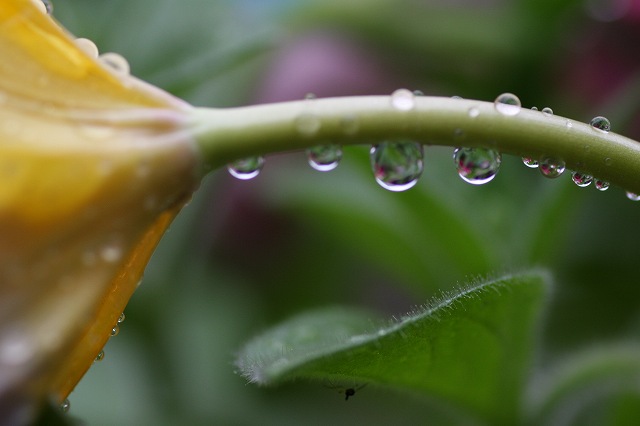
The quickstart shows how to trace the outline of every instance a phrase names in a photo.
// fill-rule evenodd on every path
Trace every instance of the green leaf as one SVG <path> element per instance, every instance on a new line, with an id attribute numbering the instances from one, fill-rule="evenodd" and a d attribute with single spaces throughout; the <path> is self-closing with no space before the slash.
<path id="1" fill-rule="evenodd" d="M 249 342 L 240 353 L 237 364 L 242 374 L 253 382 L 270 385 L 301 378 L 376 384 L 410 390 L 456 403 L 488 421 L 506 424 L 518 418 L 522 393 L 535 343 L 535 327 L 547 287 L 548 277 L 542 272 L 531 272 L 471 286 L 448 295 L 429 306 L 415 311 L 387 326 L 372 330 L 371 315 L 366 313 L 335 308 L 301 315 L 282 324 Z"/>

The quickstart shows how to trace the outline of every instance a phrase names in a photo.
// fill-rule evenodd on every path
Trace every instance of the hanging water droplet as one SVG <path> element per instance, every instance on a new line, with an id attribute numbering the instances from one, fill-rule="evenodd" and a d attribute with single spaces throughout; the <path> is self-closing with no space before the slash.
<path id="1" fill-rule="evenodd" d="M 539 162 L 539 169 L 542 175 L 548 178 L 556 178 L 560 176 L 564 173 L 566 165 L 564 161 L 547 157 L 543 159 Z"/>
<path id="2" fill-rule="evenodd" d="M 394 108 L 401 111 L 409 111 L 415 107 L 415 97 L 414 93 L 406 89 L 398 89 L 392 93 L 391 98 L 391 103 Z"/>
<path id="3" fill-rule="evenodd" d="M 553 111 L 552 109 L 548 107 L 544 107 L 541 112 L 546 116 L 550 116 L 553 115 Z"/>
<path id="4" fill-rule="evenodd" d="M 454 152 L 453 157 L 459 176 L 466 182 L 475 185 L 479 185 L 487 183 L 494 179 L 499 170 L 501 162 L 501 154 L 493 150 L 481 148 L 457 148 Z"/>
<path id="5" fill-rule="evenodd" d="M 99 58 L 99 50 L 94 42 L 86 38 L 78 38 L 74 40 L 74 41 L 77 46 L 84 52 L 89 56 L 93 58 Z"/>
<path id="6" fill-rule="evenodd" d="M 61 411 L 65 413 L 69 411 L 71 405 L 69 399 L 65 399 L 60 405 L 59 407 Z"/>
<path id="7" fill-rule="evenodd" d="M 308 149 L 307 154 L 309 165 L 315 170 L 324 172 L 334 170 L 338 165 L 342 157 L 342 149 L 340 145 L 321 145 Z"/>
<path id="8" fill-rule="evenodd" d="M 127 60 L 122 56 L 116 53 L 110 52 L 102 54 L 98 57 L 102 63 L 116 72 L 122 74 L 130 74 L 130 66 Z"/>
<path id="9" fill-rule="evenodd" d="M 592 182 L 593 181 L 593 177 L 589 175 L 574 171 L 572 174 L 572 179 L 575 184 L 579 187 L 585 187 L 589 186 Z"/>
<path id="10" fill-rule="evenodd" d="M 234 177 L 241 180 L 248 180 L 253 178 L 257 176 L 260 172 L 264 165 L 265 160 L 261 155 L 256 157 L 251 157 L 239 160 L 232 163 L 227 166 L 228 172 Z"/>
<path id="11" fill-rule="evenodd" d="M 530 157 L 522 157 L 523 164 L 528 167 L 531 168 L 538 168 L 539 164 L 538 161 Z"/>
<path id="12" fill-rule="evenodd" d="M 495 107 L 497 111 L 504 115 L 511 116 L 515 116 L 520 112 L 521 108 L 521 103 L 518 97 L 511 93 L 503 93 L 496 98 L 494 102 Z"/>
<path id="13" fill-rule="evenodd" d="M 309 113 L 301 113 L 295 120 L 295 125 L 296 129 L 302 136 L 311 137 L 315 135 L 320 129 L 321 125 L 320 119 L 316 115 Z"/>
<path id="14" fill-rule="evenodd" d="M 94 362 L 100 362 L 104 359 L 105 355 L 105 354 L 104 350 L 101 350 L 97 355 L 95 359 L 94 358 Z"/>
<path id="15" fill-rule="evenodd" d="M 112 328 L 111 335 L 112 336 L 116 336 L 118 335 L 120 331 L 120 327 L 117 325 L 116 325 Z"/>
<path id="16" fill-rule="evenodd" d="M 640 195 L 634 193 L 629 191 L 627 191 L 626 194 L 627 198 L 632 201 L 640 201 Z"/>
<path id="17" fill-rule="evenodd" d="M 478 117 L 480 113 L 479 109 L 475 107 L 471 107 L 468 111 L 468 115 L 472 118 L 474 118 Z"/>
<path id="18" fill-rule="evenodd" d="M 388 190 L 396 192 L 407 190 L 414 186 L 417 182 L 423 171 L 423 146 L 415 142 L 384 142 L 372 147 L 370 151 L 370 159 L 375 178 L 379 185 Z"/>
<path id="19" fill-rule="evenodd" d="M 120 324 L 124 322 L 126 318 L 124 311 L 119 317 L 117 321 L 118 324 Z"/>
<path id="20" fill-rule="evenodd" d="M 606 191 L 610 186 L 609 182 L 604 181 L 602 180 L 596 179 L 594 184 L 596 189 L 597 189 L 600 191 Z"/>
<path id="21" fill-rule="evenodd" d="M 600 116 L 598 116 L 593 118 L 590 122 L 590 124 L 594 129 L 602 131 L 606 133 L 610 131 L 611 127 L 610 122 L 607 118 Z"/>

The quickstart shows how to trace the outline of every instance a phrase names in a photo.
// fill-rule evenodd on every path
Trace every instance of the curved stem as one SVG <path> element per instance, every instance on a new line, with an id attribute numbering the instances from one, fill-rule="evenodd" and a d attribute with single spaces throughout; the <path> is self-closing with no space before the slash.
<path id="1" fill-rule="evenodd" d="M 493 103 L 479 101 L 437 97 L 416 97 L 412 109 L 402 110 L 394 107 L 391 96 L 364 96 L 307 100 L 225 109 L 196 109 L 193 114 L 193 123 L 198 144 L 209 167 L 216 168 L 240 158 L 303 149 L 317 145 L 330 143 L 343 145 L 379 142 L 386 139 L 411 139 L 425 144 L 491 148 L 507 154 L 537 158 L 544 156 L 564 160 L 568 168 L 586 173 L 636 193 L 640 193 L 640 143 L 617 134 L 600 131 L 586 124 L 558 116 L 546 116 L 540 112 L 523 109 L 515 116 L 506 116 L 496 110 Z"/>

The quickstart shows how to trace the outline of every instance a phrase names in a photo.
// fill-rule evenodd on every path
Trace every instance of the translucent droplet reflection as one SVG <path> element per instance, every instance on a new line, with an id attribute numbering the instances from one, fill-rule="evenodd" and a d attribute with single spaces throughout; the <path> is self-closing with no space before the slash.
<path id="1" fill-rule="evenodd" d="M 479 185 L 487 183 L 494 179 L 499 170 L 501 162 L 501 154 L 493 150 L 481 148 L 457 148 L 454 152 L 453 157 L 456 168 L 459 175 L 464 181 L 474 185 Z"/>
<path id="2" fill-rule="evenodd" d="M 543 159 L 539 162 L 539 169 L 542 175 L 548 178 L 556 178 L 560 176 L 564 173 L 566 165 L 564 161 L 547 157 Z"/>
<path id="3" fill-rule="evenodd" d="M 611 127 L 610 122 L 607 118 L 600 116 L 598 116 L 593 118 L 590 122 L 590 124 L 594 129 L 602 131 L 606 133 L 610 131 Z"/>
<path id="4" fill-rule="evenodd" d="M 105 355 L 105 354 L 104 350 L 101 350 L 98 354 L 94 360 L 94 362 L 100 362 L 104 359 Z"/>
<path id="5" fill-rule="evenodd" d="M 595 188 L 599 190 L 600 191 L 604 191 L 608 190 L 610 186 L 609 182 L 604 181 L 602 180 L 596 179 L 594 184 Z"/>
<path id="6" fill-rule="evenodd" d="M 112 336 L 114 337 L 118 335 L 120 331 L 120 327 L 117 325 L 116 325 L 112 328 L 111 335 Z"/>
<path id="7" fill-rule="evenodd" d="M 632 201 L 640 201 L 640 195 L 634 193 L 629 191 L 627 191 L 626 194 L 627 198 Z"/>
<path id="8" fill-rule="evenodd" d="M 593 181 L 593 177 L 589 175 L 574 171 L 572 174 L 572 181 L 579 187 L 585 187 L 589 186 L 592 182 Z"/>
<path id="9" fill-rule="evenodd" d="M 41 3 L 44 7 L 44 12 L 47 14 L 51 15 L 53 12 L 53 4 L 51 0 L 41 0 Z"/>
<path id="10" fill-rule="evenodd" d="M 541 112 L 545 115 L 548 116 L 549 116 L 553 115 L 553 111 L 552 109 L 548 107 L 544 107 Z"/>
<path id="11" fill-rule="evenodd" d="M 370 151 L 370 159 L 375 178 L 379 185 L 388 190 L 396 192 L 407 190 L 414 186 L 417 182 L 423 171 L 423 149 L 422 145 L 415 142 L 384 142 L 372 147 Z"/>
<path id="12" fill-rule="evenodd" d="M 234 177 L 241 180 L 247 180 L 257 177 L 264 165 L 265 159 L 261 156 L 256 157 L 251 157 L 239 160 L 235 162 L 228 165 L 227 168 L 230 174 Z"/>
<path id="13" fill-rule="evenodd" d="M 100 61 L 107 66 L 116 72 L 123 74 L 130 74 L 130 66 L 128 62 L 124 57 L 119 54 L 111 52 L 107 52 L 99 56 Z"/>
<path id="14" fill-rule="evenodd" d="M 69 411 L 71 405 L 69 399 L 65 399 L 60 405 L 59 407 L 61 411 L 65 413 Z"/>
<path id="15" fill-rule="evenodd" d="M 531 168 L 538 168 L 539 164 L 538 161 L 530 157 L 522 157 L 523 164 L 528 167 Z"/>
<path id="16" fill-rule="evenodd" d="M 117 321 L 118 324 L 120 324 L 124 322 L 126 318 L 124 311 L 119 317 Z"/>
<path id="17" fill-rule="evenodd" d="M 494 102 L 495 107 L 497 111 L 504 115 L 509 116 L 514 116 L 518 114 L 521 110 L 521 103 L 518 97 L 511 93 L 503 93 L 496 98 Z"/>
<path id="18" fill-rule="evenodd" d="M 311 148 L 307 150 L 307 156 L 309 164 L 313 169 L 324 172 L 334 170 L 338 165 L 342 157 L 342 149 L 340 145 L 322 145 Z"/>

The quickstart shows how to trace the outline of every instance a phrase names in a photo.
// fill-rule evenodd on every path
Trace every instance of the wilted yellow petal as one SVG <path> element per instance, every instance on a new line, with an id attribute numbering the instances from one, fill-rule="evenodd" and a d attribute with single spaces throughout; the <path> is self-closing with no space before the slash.
<path id="1" fill-rule="evenodd" d="M 185 121 L 191 106 L 133 78 L 116 73 L 81 51 L 70 36 L 30 0 L 3 0 L 0 9 L 0 128 L 0 414 L 21 416 L 46 398 L 62 399 L 70 392 L 103 347 L 142 274 L 147 261 L 164 230 L 194 188 L 198 177 L 198 158 Z"/>

